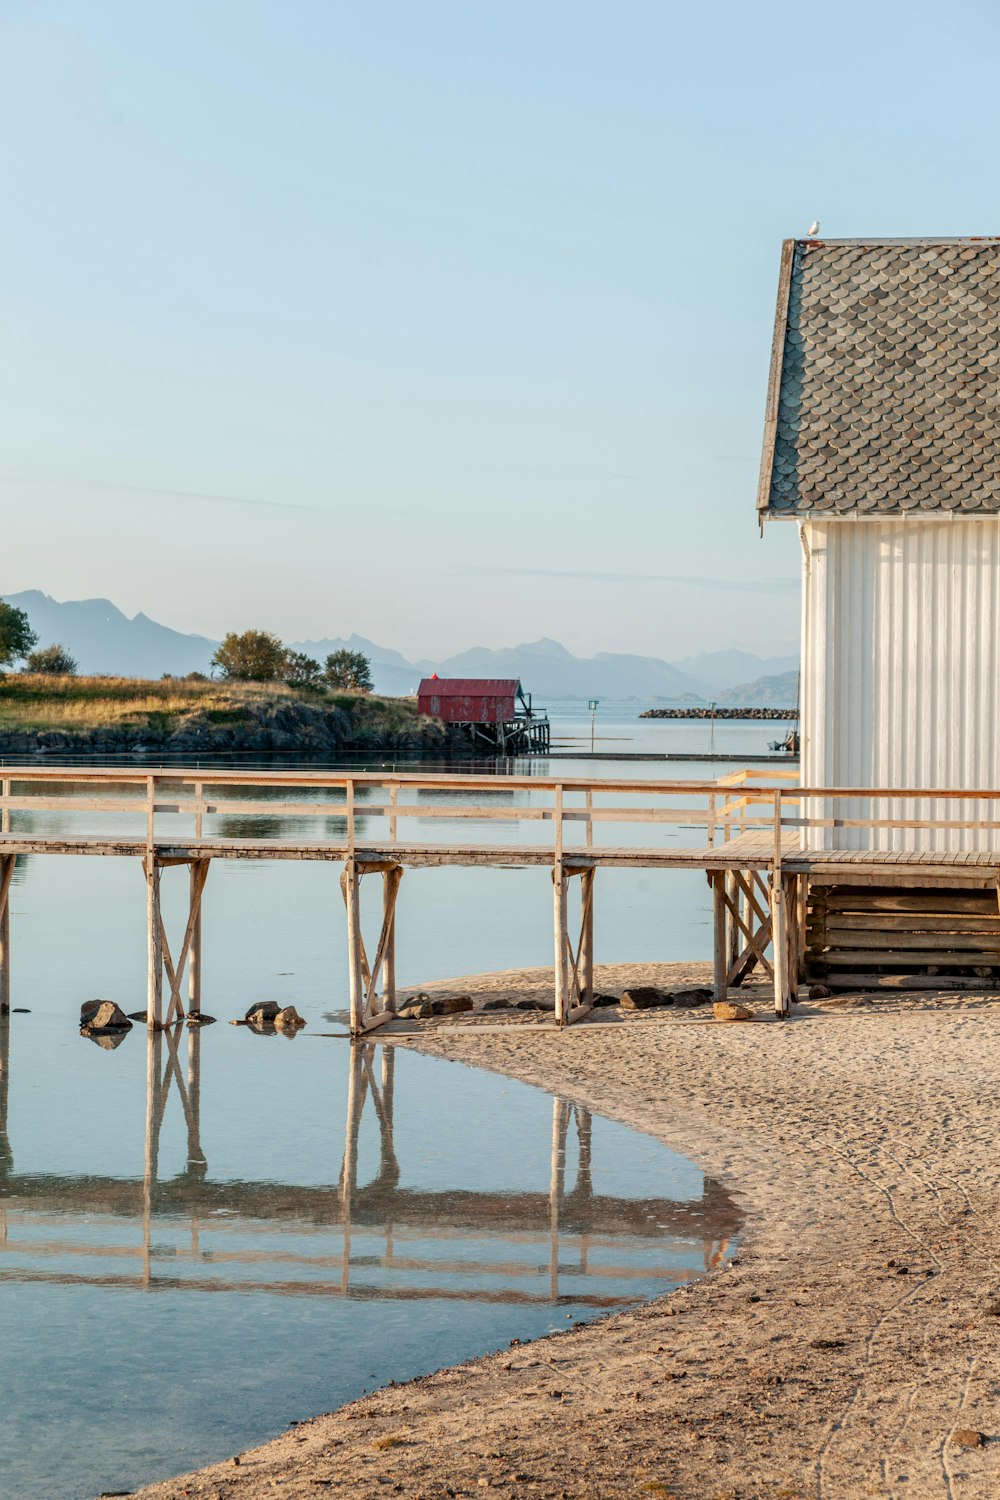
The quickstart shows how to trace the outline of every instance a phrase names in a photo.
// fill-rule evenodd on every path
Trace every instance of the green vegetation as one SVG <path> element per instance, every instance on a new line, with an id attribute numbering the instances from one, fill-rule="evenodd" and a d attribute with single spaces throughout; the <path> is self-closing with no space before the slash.
<path id="1" fill-rule="evenodd" d="M 329 655 L 323 667 L 305 653 L 291 650 L 273 633 L 260 630 L 249 630 L 241 633 L 229 632 L 212 657 L 213 670 L 226 681 L 282 682 L 296 688 L 315 688 L 324 686 L 367 693 L 373 689 L 370 662 L 363 653 L 342 649 Z"/>
<path id="2" fill-rule="evenodd" d="M 321 711 L 338 709 L 350 716 L 359 735 L 416 731 L 421 725 L 414 701 L 375 698 L 363 693 L 333 692 L 320 685 L 303 691 L 288 684 L 206 680 L 195 673 L 191 678 L 166 678 L 156 681 L 129 678 L 57 676 L 22 672 L 0 677 L 0 733 L 62 730 L 69 733 L 121 727 L 149 728 L 171 732 L 200 715 L 213 725 L 236 725 L 251 722 L 269 710 L 302 704 Z"/>
<path id="3" fill-rule="evenodd" d="M 369 660 L 363 653 L 341 649 L 327 656 L 322 679 L 330 686 L 334 688 L 371 692 L 373 685 Z"/>
<path id="4" fill-rule="evenodd" d="M 26 659 L 24 671 L 28 673 L 61 676 L 73 676 L 77 673 L 78 663 L 61 644 L 54 644 L 48 647 L 30 652 Z"/>
<path id="5" fill-rule="evenodd" d="M 249 630 L 242 633 L 229 632 L 212 657 L 212 666 L 223 679 L 271 682 L 279 680 L 287 649 L 275 634 L 259 630 Z"/>
<path id="6" fill-rule="evenodd" d="M 26 612 L 0 600 L 0 668 L 7 666 L 27 656 L 38 643 L 38 637 L 31 628 Z"/>

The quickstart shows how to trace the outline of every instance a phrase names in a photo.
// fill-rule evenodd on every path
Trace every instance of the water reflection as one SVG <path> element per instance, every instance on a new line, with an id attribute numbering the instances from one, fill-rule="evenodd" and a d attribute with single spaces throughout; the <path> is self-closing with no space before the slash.
<path id="1" fill-rule="evenodd" d="M 338 1178 L 328 1186 L 211 1177 L 201 1135 L 201 1030 L 176 1028 L 148 1036 L 144 1170 L 141 1181 L 99 1174 L 18 1173 L 8 1123 L 12 1016 L 0 1018 L 0 1280 L 153 1291 L 264 1292 L 278 1295 L 407 1301 L 437 1299 L 494 1303 L 549 1303 L 603 1309 L 634 1303 L 633 1282 L 648 1283 L 659 1260 L 671 1283 L 689 1279 L 716 1263 L 739 1228 L 739 1212 L 722 1188 L 703 1178 L 699 1197 L 628 1197 L 594 1192 L 593 1133 L 590 1111 L 553 1097 L 549 1183 L 533 1190 L 495 1191 L 405 1186 L 397 1152 L 394 1109 L 396 1055 L 393 1047 L 371 1043 L 351 1046 L 343 1153 Z M 159 1176 L 160 1135 L 169 1107 L 183 1118 L 187 1146 L 185 1167 L 167 1179 Z M 377 1166 L 363 1181 L 359 1177 L 359 1144 L 366 1115 L 377 1134 Z M 470 1136 L 469 1150 L 482 1149 L 483 1141 Z"/>

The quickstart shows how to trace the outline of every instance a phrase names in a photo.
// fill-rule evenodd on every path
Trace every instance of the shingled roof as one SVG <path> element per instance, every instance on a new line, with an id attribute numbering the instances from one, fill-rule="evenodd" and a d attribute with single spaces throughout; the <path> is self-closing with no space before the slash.
<path id="1" fill-rule="evenodd" d="M 898 513 L 1000 512 L 1000 239 L 786 241 L 783 247 L 758 506 L 762 518 L 799 517 L 815 513 L 884 516 Z"/>

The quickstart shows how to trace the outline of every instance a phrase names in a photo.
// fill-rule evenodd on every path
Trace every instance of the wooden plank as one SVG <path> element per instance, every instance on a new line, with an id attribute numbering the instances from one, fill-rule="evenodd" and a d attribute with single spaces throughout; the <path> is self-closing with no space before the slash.
<path id="1" fill-rule="evenodd" d="M 976 953 L 1000 952 L 1000 933 L 986 934 L 954 933 L 942 931 L 917 933 L 899 932 L 884 933 L 868 931 L 846 932 L 831 936 L 828 932 L 824 937 L 810 938 L 810 951 L 836 952 L 846 948 L 865 949 L 895 953 L 916 952 L 929 949 Z"/>
<path id="2" fill-rule="evenodd" d="M 825 896 L 821 893 L 825 888 L 812 885 L 809 902 L 810 910 L 831 915 L 843 913 L 872 914 L 887 913 L 973 916 L 983 913 L 998 914 L 998 904 L 991 892 L 975 893 L 949 888 L 934 892 L 915 890 L 906 894 L 868 888 L 852 888 Z"/>
<path id="3" fill-rule="evenodd" d="M 1000 915 L 984 913 L 980 915 L 919 913 L 911 915 L 883 913 L 858 913 L 847 916 L 840 915 L 810 923 L 810 929 L 833 938 L 865 931 L 876 932 L 886 935 L 904 932 L 917 933 L 976 933 L 1000 935 Z"/>
<path id="4" fill-rule="evenodd" d="M 999 985 L 995 979 L 957 975 L 895 974 L 879 974 L 872 971 L 824 975 L 824 984 L 832 990 L 845 991 L 876 989 L 899 990 L 943 991 L 956 990 L 996 991 Z"/>
<path id="5" fill-rule="evenodd" d="M 871 967 L 874 962 L 880 962 L 889 967 L 893 966 L 916 967 L 920 965 L 952 966 L 962 968 L 982 966 L 1000 967 L 1000 955 L 979 957 L 973 953 L 943 948 L 939 950 L 922 950 L 917 954 L 885 953 L 883 960 L 878 960 L 875 953 L 868 949 L 834 949 L 823 953 L 819 961 L 823 966 L 840 967 Z"/>

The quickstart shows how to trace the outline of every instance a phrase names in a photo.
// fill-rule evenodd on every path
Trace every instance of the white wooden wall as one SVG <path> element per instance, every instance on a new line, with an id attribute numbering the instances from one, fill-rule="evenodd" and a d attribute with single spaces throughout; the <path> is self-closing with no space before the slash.
<path id="1" fill-rule="evenodd" d="M 1000 518 L 977 519 L 808 521 L 801 526 L 804 555 L 803 624 L 803 785 L 1000 790 Z M 897 830 L 842 830 L 808 840 L 815 847 L 1000 849 L 1000 832 L 956 830 L 930 838 Z M 1000 806 L 971 800 L 882 804 L 879 815 L 897 817 L 939 816 L 1000 821 Z M 837 808 L 845 816 L 865 817 L 877 804 L 859 801 Z"/>

